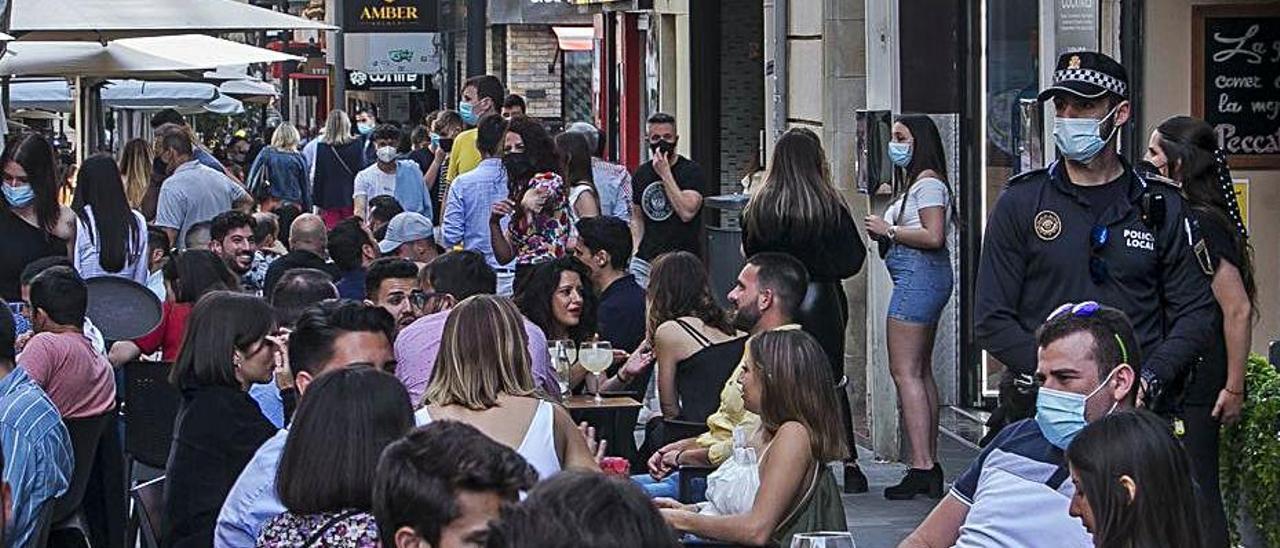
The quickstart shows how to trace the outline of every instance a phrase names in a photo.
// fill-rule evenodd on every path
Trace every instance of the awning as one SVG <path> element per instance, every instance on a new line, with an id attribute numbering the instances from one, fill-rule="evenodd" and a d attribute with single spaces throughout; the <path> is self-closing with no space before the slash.
<path id="1" fill-rule="evenodd" d="M 338 30 L 333 26 L 233 0 L 13 0 L 9 31 L 23 41 L 106 41 L 128 37 L 168 35 L 193 32 L 208 33 L 279 30 Z"/>
<path id="2" fill-rule="evenodd" d="M 242 79 L 225 81 L 218 86 L 219 91 L 224 95 L 241 96 L 278 96 L 279 92 L 274 84 L 256 80 Z"/>
<path id="3" fill-rule="evenodd" d="M 594 31 L 593 27 L 565 27 L 558 26 L 552 27 L 557 37 L 559 48 L 566 51 L 589 51 L 594 49 Z"/>
<path id="4" fill-rule="evenodd" d="M 104 45 L 92 42 L 32 42 L 16 41 L 8 44 L 8 52 L 0 61 L 0 75 L 83 77 L 127 77 L 147 73 L 165 73 L 198 72 L 226 65 L 278 62 L 303 59 L 298 57 L 231 41 L 198 34 L 119 39 Z"/>
<path id="5" fill-rule="evenodd" d="M 157 110 L 168 108 L 197 112 L 218 112 L 231 104 L 225 99 L 234 99 L 220 94 L 217 87 L 212 84 L 197 82 L 153 82 L 134 80 L 112 80 L 104 86 L 101 93 L 102 103 L 106 108 L 132 110 Z M 65 80 L 45 81 L 16 81 L 10 84 L 10 108 L 17 109 L 69 112 L 73 109 L 72 88 Z M 213 109 L 205 108 L 209 105 L 214 105 Z"/>

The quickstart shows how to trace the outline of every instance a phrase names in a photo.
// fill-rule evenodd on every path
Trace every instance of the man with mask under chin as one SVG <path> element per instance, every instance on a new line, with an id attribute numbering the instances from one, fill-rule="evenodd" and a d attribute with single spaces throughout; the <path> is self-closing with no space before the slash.
<path id="1" fill-rule="evenodd" d="M 355 175 L 353 190 L 354 214 L 364 219 L 369 219 L 369 202 L 378 196 L 393 195 L 404 211 L 416 212 L 428 218 L 432 217 L 433 205 L 427 192 L 427 186 L 422 172 L 416 162 L 400 156 L 397 147 L 401 140 L 401 130 L 396 126 L 385 124 L 374 129 L 370 135 L 376 151 L 376 161 Z"/>
<path id="2" fill-rule="evenodd" d="M 1186 207 L 1175 186 L 1138 173 L 1117 151 L 1116 136 L 1132 116 L 1126 72 L 1118 62 L 1098 52 L 1065 53 L 1058 59 L 1053 85 L 1039 93 L 1040 101 L 1051 101 L 1055 111 L 1053 133 L 1060 157 L 1046 168 L 1023 173 L 1011 179 L 991 212 L 980 258 L 975 304 L 976 334 L 979 345 L 1006 366 L 1000 389 L 1000 406 L 987 424 L 991 429 L 984 444 L 1004 426 L 1032 415 L 1035 389 L 1031 376 L 1036 366 L 1035 326 L 1048 315 L 1053 304 L 1092 299 L 1121 310 L 1131 319 L 1142 355 L 1144 401 L 1154 409 L 1176 404 L 1183 385 L 1199 354 L 1209 346 L 1214 303 L 1209 276 L 1197 260 L 1195 249 L 1203 245 L 1186 215 Z"/>
<path id="3" fill-rule="evenodd" d="M 1142 353 L 1130 322 L 1123 312 L 1091 301 L 1061 304 L 1035 333 L 1036 360 L 1035 379 L 1040 388 L 1035 403 L 1035 418 L 1018 421 L 1006 427 L 978 456 L 947 495 L 913 533 L 900 544 L 899 548 L 1018 546 L 1094 547 L 1093 541 L 1080 520 L 1068 514 L 1075 491 L 1063 452 L 1084 426 L 1114 412 L 1133 408 L 1140 388 Z"/>

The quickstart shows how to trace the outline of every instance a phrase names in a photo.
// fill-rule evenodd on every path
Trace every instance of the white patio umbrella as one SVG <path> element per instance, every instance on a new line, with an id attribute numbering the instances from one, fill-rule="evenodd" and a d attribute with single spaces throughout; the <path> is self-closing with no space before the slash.
<path id="1" fill-rule="evenodd" d="M 192 109 L 199 111 L 206 105 L 216 101 L 222 96 L 214 84 L 198 82 L 156 82 L 136 80 L 110 80 L 103 88 L 101 94 L 103 105 L 109 108 L 139 110 L 157 110 L 165 108 Z M 16 81 L 10 84 L 10 109 L 17 109 L 71 112 L 73 105 L 71 84 L 62 79 L 42 81 Z"/>
<path id="2" fill-rule="evenodd" d="M 198 73 L 224 65 L 256 63 L 270 63 L 305 59 L 296 56 L 204 35 L 188 34 L 182 35 L 118 39 L 103 45 L 91 42 L 33 42 L 17 41 L 8 43 L 8 51 L 0 63 L 0 75 L 83 77 L 127 77 L 147 73 L 171 73 L 194 72 Z"/>
<path id="3" fill-rule="evenodd" d="M 9 31 L 21 41 L 93 41 L 104 42 L 127 37 L 168 35 L 195 32 L 221 33 L 242 31 L 295 30 L 338 30 L 333 26 L 233 0 L 13 0 Z"/>

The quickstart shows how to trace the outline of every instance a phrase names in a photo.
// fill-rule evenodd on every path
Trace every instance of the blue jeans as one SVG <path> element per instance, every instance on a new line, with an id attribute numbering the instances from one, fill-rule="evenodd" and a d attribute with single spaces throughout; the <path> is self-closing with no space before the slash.
<path id="1" fill-rule="evenodd" d="M 674 499 L 678 498 L 680 476 L 679 472 L 675 472 L 660 480 L 655 480 L 648 474 L 640 474 L 631 476 L 632 481 L 636 483 L 646 491 L 651 498 L 665 497 Z M 697 478 L 692 481 L 690 487 L 692 500 L 680 502 L 691 503 L 701 502 L 705 500 L 706 482 L 705 478 Z"/>

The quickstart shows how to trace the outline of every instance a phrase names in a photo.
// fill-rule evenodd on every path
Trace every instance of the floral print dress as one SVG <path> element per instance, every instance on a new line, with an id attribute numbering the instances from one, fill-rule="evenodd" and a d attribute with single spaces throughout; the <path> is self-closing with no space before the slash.
<path id="1" fill-rule="evenodd" d="M 568 246 L 573 227 L 570 218 L 568 199 L 568 191 L 561 176 L 551 172 L 535 174 L 529 183 L 528 188 L 540 188 L 550 193 L 543 209 L 530 215 L 516 216 L 512 219 L 508 229 L 509 238 L 516 254 L 516 265 L 531 265 L 546 262 L 564 255 Z"/>
<path id="2" fill-rule="evenodd" d="M 259 548 L 305 548 L 309 547 L 344 548 L 380 548 L 378 529 L 374 516 L 369 512 L 348 511 L 303 515 L 287 512 L 269 520 L 262 530 L 255 545 Z"/>

